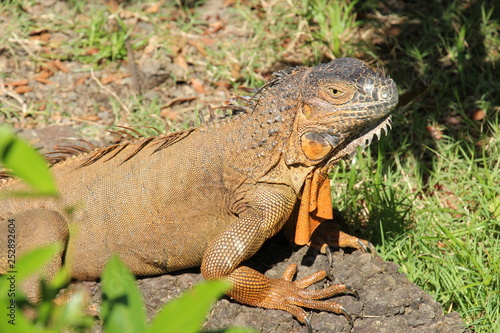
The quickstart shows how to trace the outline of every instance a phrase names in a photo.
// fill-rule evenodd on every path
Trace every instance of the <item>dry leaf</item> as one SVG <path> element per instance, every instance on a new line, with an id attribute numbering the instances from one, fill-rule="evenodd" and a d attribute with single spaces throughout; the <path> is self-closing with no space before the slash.
<path id="1" fill-rule="evenodd" d="M 114 73 L 115 74 L 106 75 L 108 76 L 103 76 L 100 80 L 103 85 L 106 85 L 118 79 L 119 78 L 118 74 Z"/>
<path id="2" fill-rule="evenodd" d="M 94 115 L 85 115 L 87 116 L 76 117 L 76 119 L 86 121 L 96 122 L 97 121 L 102 119 L 98 116 Z"/>
<path id="3" fill-rule="evenodd" d="M 430 134 L 433 139 L 437 140 L 441 140 L 443 132 L 442 133 L 442 128 L 441 128 L 437 126 L 432 126 L 430 125 L 426 127 L 427 132 Z"/>
<path id="4" fill-rule="evenodd" d="M 4 86 L 15 87 L 19 86 L 23 86 L 28 85 L 28 80 L 20 80 L 11 82 L 5 83 L 3 83 Z"/>
<path id="5" fill-rule="evenodd" d="M 161 115 L 165 118 L 172 121 L 177 119 L 178 115 L 178 112 L 173 112 L 171 108 L 165 108 L 160 111 Z"/>
<path id="6" fill-rule="evenodd" d="M 119 5 L 118 1 L 114 0 L 106 0 L 105 3 L 113 14 L 115 12 L 119 9 Z"/>
<path id="7" fill-rule="evenodd" d="M 160 8 L 161 7 L 157 4 L 150 4 L 144 11 L 149 14 L 151 14 L 158 13 Z"/>
<path id="8" fill-rule="evenodd" d="M 188 64 L 184 57 L 185 56 L 181 54 L 177 54 L 175 57 L 174 63 L 178 65 L 184 69 L 187 70 L 188 68 Z"/>
<path id="9" fill-rule="evenodd" d="M 86 75 L 77 79 L 74 84 L 76 86 L 84 84 L 87 79 L 91 77 L 91 75 L 89 74 L 87 75 Z"/>
<path id="10" fill-rule="evenodd" d="M 204 35 L 207 35 L 215 33 L 225 28 L 225 25 L 223 21 L 218 21 L 210 24 L 209 25 L 208 29 L 205 30 Z"/>
<path id="11" fill-rule="evenodd" d="M 193 88 L 197 93 L 204 94 L 206 93 L 206 91 L 201 80 L 200 80 L 196 78 L 192 78 L 191 81 L 192 86 Z"/>
<path id="12" fill-rule="evenodd" d="M 31 36 L 40 35 L 49 31 L 47 28 L 38 28 L 40 29 L 36 29 L 29 32 L 28 35 Z"/>
<path id="13" fill-rule="evenodd" d="M 156 34 L 149 39 L 148 43 L 144 49 L 144 54 L 148 55 L 153 53 L 153 51 L 157 49 L 159 42 L 159 38 Z"/>
<path id="14" fill-rule="evenodd" d="M 204 36 L 202 37 L 201 38 L 201 42 L 206 45 L 210 45 L 214 43 L 215 41 L 216 40 L 211 38 Z"/>
<path id="15" fill-rule="evenodd" d="M 471 114 L 471 119 L 475 121 L 479 121 L 485 118 L 486 117 L 486 113 L 481 109 L 475 109 L 477 110 L 473 110 Z"/>
<path id="16" fill-rule="evenodd" d="M 460 125 L 462 121 L 462 117 L 459 115 L 452 115 L 445 118 L 446 123 L 452 126 L 456 126 Z"/>
<path id="17" fill-rule="evenodd" d="M 218 87 L 228 89 L 232 86 L 231 85 L 229 82 L 225 81 L 218 81 L 213 83 Z"/>
<path id="18" fill-rule="evenodd" d="M 85 53 L 85 55 L 92 55 L 96 54 L 100 52 L 100 50 L 96 48 L 89 48 Z"/>
<path id="19" fill-rule="evenodd" d="M 45 69 L 35 75 L 34 79 L 38 81 L 39 80 L 45 80 L 52 76 L 53 74 L 53 72 L 49 70 Z"/>
<path id="20" fill-rule="evenodd" d="M 118 77 L 115 81 L 116 84 L 121 84 L 121 80 L 124 78 L 132 76 L 130 74 L 120 73 L 119 72 Z"/>
<path id="21" fill-rule="evenodd" d="M 28 86 L 18 86 L 14 88 L 14 92 L 19 93 L 17 94 L 22 94 L 32 91 L 32 88 Z"/>
<path id="22" fill-rule="evenodd" d="M 59 60 L 58 59 L 56 60 L 51 61 L 51 64 L 56 68 L 64 73 L 68 73 L 70 71 L 68 67 L 63 63 Z"/>
<path id="23" fill-rule="evenodd" d="M 241 76 L 241 67 L 242 67 L 240 63 L 231 63 L 230 68 L 231 66 L 231 76 L 236 80 L 238 80 Z"/>
<path id="24" fill-rule="evenodd" d="M 30 36 L 30 39 L 33 40 L 44 42 L 48 42 L 49 41 L 51 37 L 50 33 L 42 33 L 42 34 Z"/>
<path id="25" fill-rule="evenodd" d="M 164 107 L 167 108 L 173 105 L 180 103 L 191 101 L 196 99 L 195 95 L 190 97 L 179 97 L 172 99 L 165 104 Z"/>
<path id="26" fill-rule="evenodd" d="M 205 45 L 200 42 L 202 41 L 197 40 L 195 41 L 189 41 L 188 43 L 196 48 L 197 51 L 204 57 L 208 56 L 207 55 L 207 53 L 205 49 Z"/>
<path id="27" fill-rule="evenodd" d="M 41 83 L 46 84 L 57 84 L 54 81 L 48 80 L 49 79 L 39 78 L 35 77 L 34 80 Z"/>

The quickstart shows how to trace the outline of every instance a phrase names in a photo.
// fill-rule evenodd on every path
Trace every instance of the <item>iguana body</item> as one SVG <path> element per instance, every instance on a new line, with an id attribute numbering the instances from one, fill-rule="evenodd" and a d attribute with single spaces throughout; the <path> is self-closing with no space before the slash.
<path id="1" fill-rule="evenodd" d="M 325 272 L 319 272 L 309 279 L 293 282 L 294 266 L 287 270 L 283 278 L 272 280 L 240 263 L 254 254 L 266 240 L 281 230 L 288 219 L 296 231 L 296 243 L 306 244 L 317 226 L 331 211 L 327 173 L 331 165 L 380 132 L 389 123 L 389 113 L 397 103 L 398 97 L 395 84 L 391 79 L 368 68 L 359 59 L 343 58 L 313 68 L 301 67 L 276 74 L 274 80 L 256 94 L 249 110 L 240 114 L 205 124 L 200 127 L 162 137 L 145 139 L 133 144 L 125 144 L 74 156 L 52 167 L 62 199 L 0 200 L 0 234 L 6 234 L 8 219 L 16 221 L 18 252 L 58 240 L 65 244 L 65 252 L 47 267 L 48 276 L 53 274 L 64 259 L 69 265 L 73 279 L 96 280 L 112 254 L 117 252 L 135 275 L 161 274 L 188 267 L 201 266 L 202 273 L 206 279 L 226 278 L 234 284 L 229 296 L 245 304 L 287 310 L 304 323 L 308 321 L 303 307 L 347 314 L 336 302 L 318 300 L 343 292 L 353 292 L 349 287 L 337 285 L 318 291 L 307 291 L 303 288 L 325 277 Z M 6 272 L 6 248 L 3 235 L 0 241 L 0 272 Z M 24 189 L 24 185 L 12 179 L 1 190 Z M 36 288 L 32 282 L 26 287 L 29 293 L 36 293 Z M 65 207 L 76 208 L 70 217 L 65 212 Z M 328 199 L 324 207 L 321 203 L 325 192 Z"/>

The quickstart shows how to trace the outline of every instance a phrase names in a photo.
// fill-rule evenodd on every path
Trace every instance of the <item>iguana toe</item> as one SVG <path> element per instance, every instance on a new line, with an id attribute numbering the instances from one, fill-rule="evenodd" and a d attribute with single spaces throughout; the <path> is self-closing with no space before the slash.
<path id="1" fill-rule="evenodd" d="M 324 280 L 327 276 L 326 271 L 319 271 L 302 279 L 295 281 L 291 280 L 296 271 L 297 266 L 292 263 L 285 271 L 281 279 L 270 279 L 268 288 L 264 294 L 262 299 L 254 305 L 267 308 L 280 309 L 289 312 L 301 322 L 310 328 L 310 324 L 308 319 L 307 312 L 302 308 L 331 312 L 343 315 L 352 324 L 353 319 L 346 309 L 338 303 L 330 300 L 324 299 L 341 294 L 349 294 L 358 297 L 358 293 L 350 286 L 342 284 L 337 284 L 318 290 L 307 290 L 306 288 L 317 282 Z"/>

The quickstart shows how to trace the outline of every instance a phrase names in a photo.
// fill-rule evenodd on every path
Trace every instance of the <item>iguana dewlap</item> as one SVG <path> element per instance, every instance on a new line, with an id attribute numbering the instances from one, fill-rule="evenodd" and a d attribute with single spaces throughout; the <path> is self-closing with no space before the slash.
<path id="1" fill-rule="evenodd" d="M 117 253 L 135 275 L 162 274 L 188 267 L 201 266 L 202 275 L 208 279 L 226 278 L 234 285 L 228 295 L 244 304 L 288 311 L 303 323 L 309 323 L 303 307 L 348 315 L 344 308 L 333 301 L 323 300 L 339 293 L 355 293 L 346 285 L 336 285 L 317 291 L 304 290 L 310 285 L 324 278 L 327 274 L 322 271 L 299 281 L 292 281 L 296 266 L 291 266 L 281 279 L 271 279 L 241 263 L 253 255 L 266 240 L 281 230 L 287 221 L 294 227 L 290 234 L 298 244 L 309 244 L 316 241 L 311 238 L 322 221 L 332 217 L 330 189 L 327 171 L 340 159 L 368 143 L 389 125 L 391 111 L 399 101 L 396 85 L 387 75 L 373 71 L 356 58 L 342 58 L 312 68 L 300 67 L 278 73 L 250 99 L 248 107 L 226 106 L 241 112 L 231 117 L 213 121 L 199 127 L 161 137 L 143 139 L 136 143 L 125 143 L 70 157 L 54 165 L 52 169 L 60 191 L 61 199 L 9 199 L 0 202 L 0 234 L 4 235 L 9 221 L 16 223 L 17 255 L 35 247 L 57 241 L 64 243 L 64 251 L 48 265 L 45 272 L 50 278 L 65 261 L 75 279 L 96 280 L 112 254 Z M 0 238 L 0 272 L 6 272 L 6 237 Z M 333 243 L 356 246 L 359 240 L 341 234 Z M 5 191 L 24 189 L 24 184 L 10 179 L 0 190 Z M 36 297 L 38 289 L 33 278 L 24 287 L 32 297 Z M 75 212 L 68 216 L 68 206 Z"/>

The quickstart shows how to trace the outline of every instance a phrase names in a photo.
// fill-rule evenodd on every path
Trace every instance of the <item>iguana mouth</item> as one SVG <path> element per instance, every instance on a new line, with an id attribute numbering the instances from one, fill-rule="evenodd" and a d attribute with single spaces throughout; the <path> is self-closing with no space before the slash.
<path id="1" fill-rule="evenodd" d="M 336 162 L 342 158 L 346 156 L 352 156 L 356 152 L 356 148 L 361 147 L 363 151 L 364 149 L 371 144 L 374 138 L 379 139 L 384 135 L 388 134 L 390 128 L 391 130 L 392 128 L 391 122 L 393 117 L 389 114 L 378 121 L 365 128 L 359 133 L 357 134 L 355 139 L 351 140 L 348 144 L 335 153 L 328 163 L 330 165 Z M 349 137 L 347 140 L 349 141 Z"/>
<path id="2" fill-rule="evenodd" d="M 383 135 L 387 135 L 389 130 L 393 128 L 391 123 L 392 119 L 392 115 L 388 115 L 381 119 L 379 123 L 374 126 L 373 128 L 369 129 L 363 134 L 349 144 L 346 148 L 353 145 L 353 151 L 359 145 L 363 150 L 370 145 L 374 138 L 378 141 Z"/>

